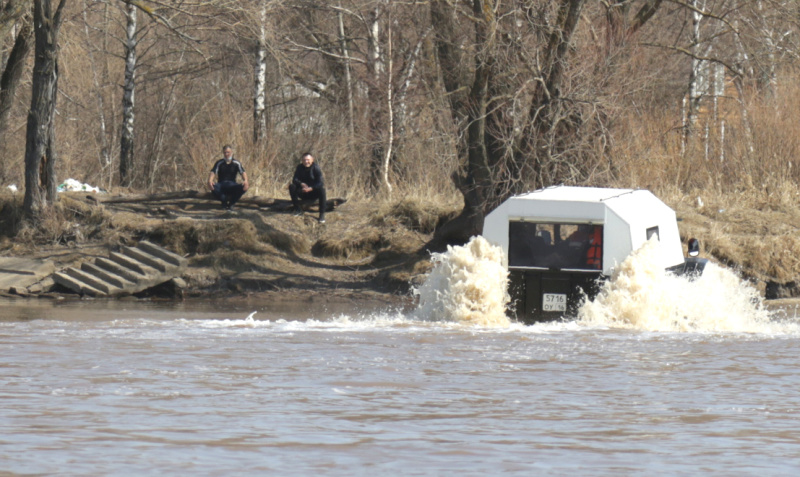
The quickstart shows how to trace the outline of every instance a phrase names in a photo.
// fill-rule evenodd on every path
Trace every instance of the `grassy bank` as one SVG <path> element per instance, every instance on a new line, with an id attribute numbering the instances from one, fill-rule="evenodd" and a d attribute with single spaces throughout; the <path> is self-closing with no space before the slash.
<path id="1" fill-rule="evenodd" d="M 459 204 L 406 198 L 391 202 L 348 201 L 328 214 L 326 225 L 319 224 L 312 210 L 300 218 L 282 210 L 266 209 L 244 199 L 233 214 L 221 210 L 216 202 L 200 198 L 192 198 L 117 204 L 103 204 L 87 197 L 85 193 L 60 194 L 56 207 L 35 227 L 20 220 L 21 197 L 5 194 L 0 195 L 0 255 L 51 259 L 60 267 L 72 266 L 88 257 L 101 256 L 146 238 L 188 258 L 189 266 L 183 277 L 188 287 L 188 296 L 244 294 L 265 292 L 294 293 L 404 294 L 427 270 L 428 254 L 422 249 L 436 226 L 454 215 Z"/>
<path id="2" fill-rule="evenodd" d="M 189 267 L 184 277 L 191 296 L 206 296 L 221 293 L 300 292 L 405 294 L 429 270 L 428 253 L 423 249 L 436 227 L 459 211 L 456 200 L 405 198 L 394 201 L 350 200 L 329 215 L 327 224 L 319 226 L 312 211 L 299 218 L 282 211 L 268 211 L 244 202 L 236 214 L 226 214 L 212 201 L 195 199 L 103 205 L 80 193 L 62 194 L 57 205 L 36 228 L 20 221 L 21 196 L 0 193 L 0 255 L 47 258 L 67 267 L 86 257 L 100 255 L 146 238 L 189 258 Z M 800 249 L 800 213 L 792 207 L 782 207 L 778 201 L 758 202 L 756 198 L 743 198 L 741 193 L 697 190 L 690 194 L 666 186 L 654 191 L 677 212 L 683 241 L 693 236 L 701 240 L 702 255 L 737 271 L 770 297 L 796 296 Z"/>

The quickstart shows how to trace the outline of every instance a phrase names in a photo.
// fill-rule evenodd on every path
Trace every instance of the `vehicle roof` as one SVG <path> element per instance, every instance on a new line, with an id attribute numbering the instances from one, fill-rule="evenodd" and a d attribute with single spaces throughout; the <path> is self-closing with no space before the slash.
<path id="1" fill-rule="evenodd" d="M 549 200 L 579 202 L 602 202 L 610 199 L 637 192 L 637 190 L 633 189 L 602 188 L 592 187 L 561 186 L 554 186 L 530 192 L 513 197 L 518 200 Z"/>

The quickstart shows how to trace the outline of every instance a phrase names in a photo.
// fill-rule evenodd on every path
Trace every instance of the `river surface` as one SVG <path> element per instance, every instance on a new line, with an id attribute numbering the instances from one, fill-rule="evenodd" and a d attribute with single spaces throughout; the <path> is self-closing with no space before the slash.
<path id="1" fill-rule="evenodd" d="M 72 302 L 60 304 L 41 300 L 0 300 L 0 474 L 23 475 L 471 475 L 642 476 L 665 475 L 796 475 L 800 465 L 800 337 L 795 310 L 770 316 L 780 327 L 736 332 L 651 331 L 572 322 L 530 326 L 489 327 L 455 322 L 423 320 L 408 312 L 354 307 L 346 313 L 306 304 L 276 309 L 268 305 L 224 311 L 209 303 L 166 305 L 130 302 Z"/>

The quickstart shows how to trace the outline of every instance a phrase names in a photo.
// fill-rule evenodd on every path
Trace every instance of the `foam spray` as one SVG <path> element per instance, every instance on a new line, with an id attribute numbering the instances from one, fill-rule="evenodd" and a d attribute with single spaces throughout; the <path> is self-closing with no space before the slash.
<path id="1" fill-rule="evenodd" d="M 659 248 L 657 239 L 653 238 L 632 254 L 616 268 L 611 279 L 604 284 L 595 300 L 586 303 L 579 309 L 578 323 L 654 331 L 769 332 L 773 327 L 762 299 L 755 289 L 728 269 L 709 263 L 701 276 L 693 278 L 671 274 L 663 269 L 658 259 Z"/>
<path id="2" fill-rule="evenodd" d="M 476 235 L 464 246 L 448 247 L 446 252 L 432 254 L 433 268 L 422 285 L 413 291 L 419 298 L 419 306 L 415 313 L 416 318 L 423 320 L 447 321 L 484 326 L 507 327 L 511 323 L 505 313 L 506 307 L 510 300 L 508 293 L 508 273 L 503 264 L 503 253 L 502 248 L 492 245 L 482 237 Z"/>

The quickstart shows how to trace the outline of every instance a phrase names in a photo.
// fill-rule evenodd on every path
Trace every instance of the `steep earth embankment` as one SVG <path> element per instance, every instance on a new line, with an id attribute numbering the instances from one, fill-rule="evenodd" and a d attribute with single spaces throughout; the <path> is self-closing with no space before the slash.
<path id="1" fill-rule="evenodd" d="M 185 297 L 231 297 L 247 295 L 262 295 L 271 300 L 311 299 L 315 297 L 396 301 L 408 300 L 408 288 L 428 270 L 428 254 L 422 250 L 436 225 L 454 213 L 454 207 L 434 207 L 409 200 L 375 206 L 367 202 L 355 203 L 334 199 L 336 207 L 328 213 L 326 223 L 318 224 L 316 206 L 311 206 L 302 217 L 289 214 L 289 202 L 256 197 L 243 199 L 232 213 L 224 210 L 206 194 L 189 192 L 149 196 L 108 196 L 73 192 L 60 195 L 58 217 L 51 218 L 36 230 L 23 228 L 16 236 L 0 239 L 0 255 L 52 260 L 58 268 L 70 266 L 145 239 L 188 258 L 188 266 L 182 277 L 186 287 L 179 293 Z M 6 200 L 0 220 L 5 227 L 11 228 L 18 204 L 12 198 Z M 176 291 L 165 288 L 148 291 L 150 295 L 170 296 Z M 51 292 L 69 293 L 56 287 Z"/>

